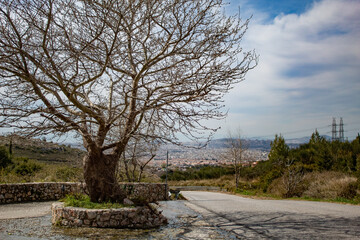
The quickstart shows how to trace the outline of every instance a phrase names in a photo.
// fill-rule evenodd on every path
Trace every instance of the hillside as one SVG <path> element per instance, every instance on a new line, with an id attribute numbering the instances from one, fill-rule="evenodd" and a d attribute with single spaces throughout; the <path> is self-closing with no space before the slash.
<path id="1" fill-rule="evenodd" d="M 12 151 L 14 157 L 25 157 L 43 162 L 50 163 L 67 163 L 73 165 L 79 165 L 81 162 L 85 152 L 79 149 L 68 146 L 50 142 L 43 140 L 32 138 L 26 138 L 21 136 L 15 135 L 9 136 L 0 136 L 0 146 L 4 146 L 9 147 L 10 142 L 12 139 Z"/>

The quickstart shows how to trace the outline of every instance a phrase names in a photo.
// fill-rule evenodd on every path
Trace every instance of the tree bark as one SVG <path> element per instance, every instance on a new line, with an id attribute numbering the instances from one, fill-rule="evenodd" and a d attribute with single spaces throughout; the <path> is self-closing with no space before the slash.
<path id="1" fill-rule="evenodd" d="M 240 170 L 240 167 L 238 163 L 236 161 L 235 164 L 235 177 L 236 189 L 240 188 L 239 187 Z"/>
<path id="2" fill-rule="evenodd" d="M 91 150 L 84 158 L 84 177 L 87 189 L 91 202 L 122 202 L 126 195 L 125 193 L 119 186 L 116 179 L 116 165 L 118 160 L 115 156 L 111 155 L 104 155 L 101 151 Z"/>

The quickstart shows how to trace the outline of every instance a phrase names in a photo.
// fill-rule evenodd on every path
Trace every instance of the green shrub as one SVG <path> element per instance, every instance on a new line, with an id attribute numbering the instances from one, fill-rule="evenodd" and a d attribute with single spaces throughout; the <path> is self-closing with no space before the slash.
<path id="1" fill-rule="evenodd" d="M 64 167 L 59 167 L 56 171 L 55 175 L 57 180 L 60 181 L 70 182 L 71 181 L 80 181 L 82 178 L 82 170 L 79 168 L 70 167 L 66 166 L 62 166 Z"/>
<path id="2" fill-rule="evenodd" d="M 106 202 L 108 203 L 95 203 L 90 201 L 90 197 L 88 195 L 80 194 L 71 194 L 69 195 L 59 201 L 65 202 L 64 203 L 66 208 L 67 207 L 78 207 L 92 209 L 106 209 L 115 208 L 132 207 L 123 204 Z"/>
<path id="3" fill-rule="evenodd" d="M 274 169 L 266 174 L 266 175 L 261 177 L 260 180 L 260 186 L 264 193 L 265 192 L 266 192 L 273 181 L 278 178 L 282 176 L 282 172 L 278 169 Z"/>
<path id="4" fill-rule="evenodd" d="M 248 182 L 240 182 L 238 183 L 238 187 L 237 191 L 242 191 L 255 190 L 259 189 L 260 185 L 258 182 L 252 182 L 246 181 Z"/>
<path id="5" fill-rule="evenodd" d="M 34 174 L 42 169 L 42 165 L 34 162 L 26 158 L 22 158 L 18 160 L 22 161 L 21 162 L 15 166 L 14 171 L 17 175 L 26 176 L 33 176 Z"/>
<path id="6" fill-rule="evenodd" d="M 189 168 L 184 171 L 178 170 L 171 170 L 168 174 L 168 180 L 173 181 L 191 180 L 202 179 L 215 179 L 225 175 L 234 174 L 234 169 L 230 167 L 214 166 L 200 166 L 202 167 L 194 168 Z M 166 175 L 164 173 L 160 178 L 164 180 Z"/>
<path id="7" fill-rule="evenodd" d="M 7 150 L 4 146 L 0 146 L 0 168 L 5 168 L 9 165 L 13 163 L 12 162 L 9 154 Z"/>

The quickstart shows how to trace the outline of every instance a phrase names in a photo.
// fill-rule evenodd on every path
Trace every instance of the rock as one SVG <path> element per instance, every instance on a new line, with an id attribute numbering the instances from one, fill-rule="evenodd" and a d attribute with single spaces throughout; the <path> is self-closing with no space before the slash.
<path id="1" fill-rule="evenodd" d="M 82 226 L 83 222 L 82 220 L 78 219 L 74 219 L 74 222 L 75 226 L 80 226 L 78 227 Z"/>
<path id="2" fill-rule="evenodd" d="M 5 198 L 6 198 L 8 199 L 13 198 L 13 194 L 9 193 L 5 193 Z"/>
<path id="3" fill-rule="evenodd" d="M 127 226 L 129 223 L 128 219 L 124 219 L 121 223 L 120 225 L 123 226 Z"/>
<path id="4" fill-rule="evenodd" d="M 95 219 L 97 215 L 98 214 L 94 211 L 87 211 L 87 218 L 90 219 Z"/>
<path id="5" fill-rule="evenodd" d="M 100 217 L 100 221 L 102 221 L 102 222 L 110 220 L 111 215 L 110 212 L 104 212 Z"/>
<path id="6" fill-rule="evenodd" d="M 111 219 L 110 222 L 110 226 L 113 227 L 117 227 L 119 222 L 115 220 Z"/>
<path id="7" fill-rule="evenodd" d="M 133 218 L 137 215 L 136 212 L 132 212 L 128 214 L 128 218 Z"/>
<path id="8" fill-rule="evenodd" d="M 134 205 L 134 202 L 127 198 L 126 197 L 123 201 L 123 204 L 128 205 Z"/>

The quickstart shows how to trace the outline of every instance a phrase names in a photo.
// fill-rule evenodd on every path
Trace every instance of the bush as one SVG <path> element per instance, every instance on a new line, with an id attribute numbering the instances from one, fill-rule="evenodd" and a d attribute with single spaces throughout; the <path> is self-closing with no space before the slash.
<path id="1" fill-rule="evenodd" d="M 357 184 L 356 182 L 352 182 L 350 183 L 343 188 L 341 192 L 340 192 L 338 196 L 342 198 L 351 199 L 353 199 L 357 194 Z"/>
<path id="2" fill-rule="evenodd" d="M 288 198 L 291 197 L 300 197 L 306 189 L 307 189 L 306 184 L 303 180 L 291 182 L 291 179 L 289 182 L 289 176 L 285 174 L 283 176 L 274 180 L 269 186 L 267 192 L 268 193 L 278 197 Z"/>
<path id="3" fill-rule="evenodd" d="M 284 178 L 287 176 L 283 176 L 274 180 L 269 186 L 267 192 L 273 195 L 281 197 L 301 197 L 315 199 L 322 199 L 335 200 L 340 198 L 345 199 L 354 199 L 357 194 L 357 179 L 345 173 L 337 172 L 325 171 L 327 172 L 314 172 L 305 174 L 302 180 L 289 192 L 284 183 Z"/>
<path id="4" fill-rule="evenodd" d="M 259 188 L 259 183 L 257 182 L 253 182 L 248 181 L 244 182 L 239 182 L 238 187 L 238 189 L 236 190 L 241 191 L 254 190 L 258 190 Z"/>
<path id="5" fill-rule="evenodd" d="M 282 172 L 278 169 L 274 169 L 266 174 L 266 175 L 261 177 L 260 182 L 260 186 L 263 191 L 263 192 L 267 192 L 269 187 L 274 180 L 278 178 L 282 175 Z"/>
<path id="6" fill-rule="evenodd" d="M 33 176 L 34 174 L 42 169 L 42 165 L 41 165 L 30 160 L 26 158 L 23 158 L 19 160 L 22 162 L 15 166 L 14 171 L 17 175 L 26 176 Z"/>
<path id="7" fill-rule="evenodd" d="M 357 179 L 347 174 L 338 172 L 323 172 L 321 173 L 315 172 L 305 175 L 305 180 L 308 185 L 306 191 L 301 195 L 304 197 L 316 198 L 321 199 L 335 199 L 341 197 L 351 199 L 355 197 L 356 193 L 356 183 Z"/>
<path id="8" fill-rule="evenodd" d="M 12 163 L 11 159 L 7 150 L 4 146 L 0 146 L 0 168 L 5 168 L 9 165 L 12 164 Z"/>
<path id="9" fill-rule="evenodd" d="M 70 182 L 72 181 L 74 182 L 82 180 L 82 170 L 79 168 L 69 167 L 65 166 L 63 167 L 59 167 L 56 171 L 55 175 L 57 180 L 60 181 Z"/>
<path id="10" fill-rule="evenodd" d="M 229 167 L 215 166 L 203 166 L 199 168 L 190 168 L 186 169 L 186 171 L 177 170 L 173 170 L 169 172 L 168 176 L 168 180 L 173 181 L 189 180 L 202 179 L 215 179 L 225 175 L 234 174 L 234 169 Z M 164 180 L 166 175 L 164 174 L 160 178 Z"/>

